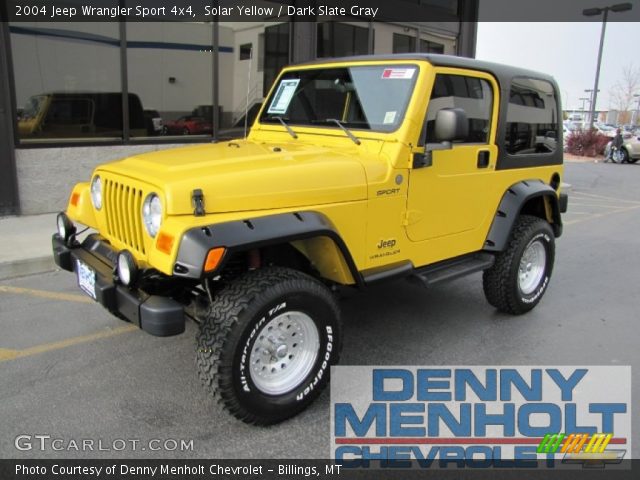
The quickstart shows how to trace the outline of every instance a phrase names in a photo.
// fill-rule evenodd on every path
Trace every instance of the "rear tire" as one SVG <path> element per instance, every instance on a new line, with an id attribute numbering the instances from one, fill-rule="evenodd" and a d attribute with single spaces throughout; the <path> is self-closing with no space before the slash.
<path id="1" fill-rule="evenodd" d="M 486 298 L 491 305 L 503 312 L 515 315 L 523 314 L 532 309 L 538 304 L 546 290 L 549 282 L 553 267 L 555 252 L 555 245 L 554 234 L 548 222 L 537 217 L 526 215 L 522 215 L 516 220 L 508 246 L 504 251 L 499 253 L 493 266 L 484 272 L 483 279 L 483 286 Z"/>
<path id="2" fill-rule="evenodd" d="M 262 425 L 277 423 L 295 415 L 304 409 L 318 396 L 328 383 L 330 366 L 338 362 L 341 345 L 341 331 L 339 307 L 330 291 L 322 284 L 308 275 L 287 268 L 272 267 L 249 272 L 238 278 L 221 290 L 202 319 L 197 339 L 197 367 L 201 380 L 230 413 L 246 423 Z"/>

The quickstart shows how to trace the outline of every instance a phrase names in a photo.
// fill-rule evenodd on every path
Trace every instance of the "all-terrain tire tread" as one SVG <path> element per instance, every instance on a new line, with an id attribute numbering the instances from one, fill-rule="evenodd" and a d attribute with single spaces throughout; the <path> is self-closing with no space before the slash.
<path id="1" fill-rule="evenodd" d="M 330 291 L 320 282 L 302 272 L 281 267 L 269 267 L 248 272 L 227 285 L 216 295 L 215 299 L 202 319 L 196 338 L 197 350 L 196 361 L 198 373 L 201 381 L 217 402 L 237 418 L 246 423 L 257 425 L 268 425 L 277 421 L 254 415 L 239 404 L 235 397 L 231 365 L 223 365 L 222 355 L 229 340 L 230 334 L 238 322 L 239 317 L 262 292 L 277 285 L 290 286 L 303 282 L 307 285 L 314 284 L 318 293 L 330 301 L 339 318 L 339 308 Z"/>
<path id="2" fill-rule="evenodd" d="M 535 229 L 537 224 L 546 221 L 538 217 L 527 215 L 521 215 L 516 221 L 512 231 L 509 243 L 506 249 L 498 254 L 492 267 L 484 271 L 483 276 L 483 288 L 487 301 L 493 306 L 502 312 L 516 315 L 524 312 L 521 306 L 515 302 L 510 294 L 511 286 L 511 274 L 510 270 L 514 261 L 514 257 L 523 238 L 525 238 L 529 235 L 530 231 Z"/>

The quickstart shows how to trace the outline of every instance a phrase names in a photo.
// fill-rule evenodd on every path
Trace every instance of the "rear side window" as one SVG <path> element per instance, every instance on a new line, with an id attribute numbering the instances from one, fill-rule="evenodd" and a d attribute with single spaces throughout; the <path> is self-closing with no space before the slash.
<path id="1" fill-rule="evenodd" d="M 489 143 L 490 121 L 492 112 L 493 98 L 491 86 L 488 81 L 479 78 L 461 75 L 437 74 L 429 103 L 427 115 L 427 142 L 434 141 L 435 118 L 438 111 L 444 108 L 462 108 L 466 113 L 469 123 L 469 129 L 467 138 L 456 143 Z"/>
<path id="2" fill-rule="evenodd" d="M 512 155 L 553 153 L 557 146 L 557 126 L 558 120 L 557 103 L 554 89 L 551 83 L 543 80 L 519 77 L 513 79 L 511 84 L 507 114 L 505 145 L 507 152 Z"/>

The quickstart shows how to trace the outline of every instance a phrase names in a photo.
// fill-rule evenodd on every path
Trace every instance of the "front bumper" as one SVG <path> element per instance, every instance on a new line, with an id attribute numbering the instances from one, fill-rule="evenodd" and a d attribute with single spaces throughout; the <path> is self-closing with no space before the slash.
<path id="1" fill-rule="evenodd" d="M 138 289 L 132 289 L 117 282 L 114 273 L 114 267 L 117 257 L 117 252 L 97 235 L 90 235 L 80 244 L 69 247 L 57 233 L 52 236 L 52 244 L 54 260 L 59 267 L 70 272 L 77 272 L 79 261 L 91 268 L 95 275 L 95 300 L 112 313 L 116 314 L 137 325 L 146 332 L 156 336 L 169 336 L 183 333 L 185 329 L 185 318 L 183 305 L 169 297 L 149 295 Z"/>

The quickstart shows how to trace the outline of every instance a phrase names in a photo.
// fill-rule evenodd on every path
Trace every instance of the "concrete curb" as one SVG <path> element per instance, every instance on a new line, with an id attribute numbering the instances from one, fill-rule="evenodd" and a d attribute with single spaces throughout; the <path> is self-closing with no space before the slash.
<path id="1" fill-rule="evenodd" d="M 53 257 L 51 255 L 45 256 L 12 261 L 0 263 L 0 280 L 4 280 L 24 276 L 50 272 L 55 270 L 57 267 L 53 261 Z"/>

